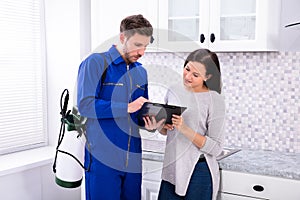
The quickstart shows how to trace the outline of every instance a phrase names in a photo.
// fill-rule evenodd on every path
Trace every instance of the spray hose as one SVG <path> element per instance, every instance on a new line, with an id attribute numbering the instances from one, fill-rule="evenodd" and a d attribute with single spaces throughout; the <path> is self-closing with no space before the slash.
<path id="1" fill-rule="evenodd" d="M 91 158 L 90 145 L 87 139 L 86 134 L 86 128 L 85 124 L 87 120 L 88 119 L 79 115 L 78 108 L 74 105 L 71 114 L 71 110 L 67 110 L 69 98 L 69 93 L 68 89 L 66 89 L 61 93 L 60 104 L 61 111 L 60 113 L 62 117 L 61 118 L 61 122 L 60 131 L 57 144 L 54 162 L 53 165 L 53 172 L 56 173 L 56 164 L 58 152 L 66 154 L 72 157 L 85 171 L 89 171 L 90 170 L 91 162 Z M 89 153 L 89 164 L 87 168 L 85 168 L 83 164 L 76 157 L 70 153 L 59 149 L 60 146 L 63 140 L 65 132 L 65 125 L 67 125 L 67 130 L 70 131 L 77 131 L 78 133 L 77 138 L 82 136 L 83 135 L 84 135 L 86 139 L 86 143 Z M 64 104 L 62 106 L 63 97 L 65 96 L 64 100 Z"/>

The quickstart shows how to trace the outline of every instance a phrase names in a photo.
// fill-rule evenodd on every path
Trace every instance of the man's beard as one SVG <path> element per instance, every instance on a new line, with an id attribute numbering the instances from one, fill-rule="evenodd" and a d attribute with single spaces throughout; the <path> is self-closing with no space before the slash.
<path id="1" fill-rule="evenodd" d="M 128 63 L 136 62 L 141 56 L 142 55 L 130 56 L 130 54 L 127 50 L 126 48 L 123 49 L 124 55 L 124 57 Z M 133 61 L 132 62 L 132 57 L 133 57 L 137 58 Z"/>
<path id="2" fill-rule="evenodd" d="M 130 57 L 129 53 L 126 53 L 128 52 L 124 50 L 124 57 L 128 63 L 132 63 L 132 60 L 131 62 Z"/>
<path id="3" fill-rule="evenodd" d="M 125 45 L 123 47 L 123 56 L 126 60 L 126 62 L 131 63 L 130 58 L 130 57 L 127 47 L 126 42 Z"/>

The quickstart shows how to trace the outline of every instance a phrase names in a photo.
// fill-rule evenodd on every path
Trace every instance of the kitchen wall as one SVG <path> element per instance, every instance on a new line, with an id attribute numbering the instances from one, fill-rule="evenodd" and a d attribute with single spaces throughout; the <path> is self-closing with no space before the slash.
<path id="1" fill-rule="evenodd" d="M 265 52 L 257 53 L 246 52 L 242 53 L 218 53 L 219 59 L 221 64 L 223 83 L 223 89 L 222 93 L 225 97 L 227 110 L 226 135 L 226 146 L 231 147 L 271 150 L 286 152 L 295 152 L 300 153 L 300 56 L 300 52 Z M 148 69 L 149 73 L 149 91 L 151 100 L 161 102 L 168 84 L 180 78 L 184 60 L 188 53 L 152 53 L 148 52 L 144 57 L 142 61 Z"/>

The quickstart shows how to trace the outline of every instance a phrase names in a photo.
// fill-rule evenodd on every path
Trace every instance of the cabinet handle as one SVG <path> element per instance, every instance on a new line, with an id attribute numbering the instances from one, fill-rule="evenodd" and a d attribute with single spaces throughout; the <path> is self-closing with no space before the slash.
<path id="1" fill-rule="evenodd" d="M 201 34 L 200 37 L 200 41 L 202 44 L 205 40 L 205 38 L 204 34 Z"/>
<path id="2" fill-rule="evenodd" d="M 260 192 L 264 191 L 264 187 L 260 185 L 254 185 L 253 188 L 255 191 Z"/>
<path id="3" fill-rule="evenodd" d="M 215 36 L 213 32 L 210 36 L 210 41 L 213 43 L 215 40 Z"/>

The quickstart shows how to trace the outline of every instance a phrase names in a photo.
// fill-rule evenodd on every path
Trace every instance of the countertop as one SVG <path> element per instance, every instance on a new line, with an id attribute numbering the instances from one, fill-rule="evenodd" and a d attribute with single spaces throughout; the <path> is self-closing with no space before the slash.
<path id="1" fill-rule="evenodd" d="M 242 149 L 242 150 L 227 157 L 219 161 L 220 168 L 223 170 L 227 170 L 247 173 L 254 174 L 272 176 L 291 179 L 300 180 L 300 154 L 294 153 L 287 153 L 270 151 L 256 150 L 250 150 Z M 163 161 L 164 154 L 160 152 L 143 151 L 143 159 L 151 160 L 156 161 Z"/>

